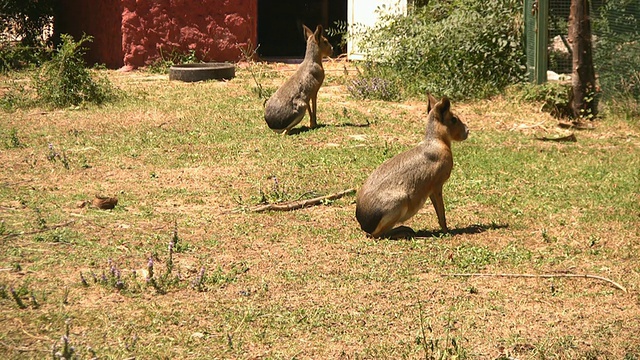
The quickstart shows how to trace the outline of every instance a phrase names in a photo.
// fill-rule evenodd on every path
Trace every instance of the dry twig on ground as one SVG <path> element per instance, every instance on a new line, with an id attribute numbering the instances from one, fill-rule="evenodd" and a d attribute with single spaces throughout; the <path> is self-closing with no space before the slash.
<path id="1" fill-rule="evenodd" d="M 75 222 L 75 220 L 70 220 L 68 221 L 63 223 L 57 224 L 51 226 L 47 226 L 43 228 L 36 230 L 27 232 L 19 233 L 11 233 L 3 235 L 3 238 L 6 239 L 19 236 L 26 235 L 30 235 L 44 232 L 57 229 L 58 228 L 69 226 Z"/>
<path id="2" fill-rule="evenodd" d="M 542 137 L 536 137 L 536 140 L 544 141 L 565 142 L 576 142 L 577 140 L 576 136 L 573 133 L 566 136 L 558 137 L 546 137 L 548 136 Z"/>
<path id="3" fill-rule="evenodd" d="M 295 210 L 306 207 L 318 205 L 325 201 L 334 200 L 338 199 L 346 195 L 354 194 L 356 190 L 352 188 L 336 193 L 324 196 L 308 199 L 296 201 L 280 203 L 276 203 L 260 205 L 248 208 L 248 211 L 253 212 L 276 211 L 290 211 Z M 226 211 L 228 212 L 236 212 L 237 210 Z"/>
<path id="4" fill-rule="evenodd" d="M 617 288 L 627 293 L 627 289 L 621 285 L 607 278 L 599 276 L 586 274 L 510 274 L 486 273 L 488 274 L 480 273 L 456 273 L 448 274 L 444 273 L 440 276 L 455 277 L 500 277 L 523 278 L 580 278 L 595 279 L 607 282 Z"/>

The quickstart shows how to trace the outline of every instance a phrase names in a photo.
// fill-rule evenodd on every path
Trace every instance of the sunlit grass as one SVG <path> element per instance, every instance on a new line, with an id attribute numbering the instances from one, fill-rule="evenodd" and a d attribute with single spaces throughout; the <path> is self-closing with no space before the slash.
<path id="1" fill-rule="evenodd" d="M 417 98 L 405 103 L 353 100 L 347 96 L 343 71 L 332 71 L 319 95 L 319 128 L 311 131 L 305 118 L 296 134 L 282 137 L 266 129 L 261 102 L 245 69 L 238 69 L 238 77 L 228 82 L 180 83 L 147 73 L 105 72 L 126 96 L 111 104 L 53 111 L 28 110 L 0 114 L 0 252 L 0 316 L 6 324 L 0 332 L 0 354 L 7 358 L 50 358 L 52 345 L 65 333 L 65 321 L 70 320 L 70 341 L 79 357 L 122 358 L 421 358 L 444 351 L 462 358 L 499 358 L 508 354 L 522 358 L 583 358 L 592 354 L 639 355 L 630 338 L 639 330 L 637 323 L 622 326 L 623 320 L 639 317 L 635 305 L 639 278 L 639 130 L 634 122 L 608 115 L 591 131 L 576 132 L 577 143 L 552 143 L 535 140 L 540 132 L 557 133 L 555 121 L 532 106 L 503 98 L 452 106 L 472 129 L 468 141 L 453 144 L 455 167 L 443 193 L 452 234 L 441 235 L 431 203 L 406 224 L 425 236 L 396 241 L 367 239 L 354 217 L 354 196 L 291 212 L 249 213 L 245 209 L 263 202 L 291 201 L 358 187 L 379 164 L 422 140 L 426 105 Z M 581 280 L 463 279 L 441 277 L 453 272 L 522 273 L 593 273 L 623 282 L 630 292 L 627 296 L 605 284 Z M 95 195 L 118 196 L 118 206 L 108 212 L 89 205 Z M 259 78 L 266 87 L 276 87 L 288 73 L 267 72 L 267 65 Z M 144 277 L 151 257 L 158 279 L 155 287 Z M 125 287 L 118 287 L 109 266 L 115 263 Z M 180 250 L 168 251 L 177 224 Z M 99 277 L 105 272 L 107 282 L 94 282 L 91 273 Z M 203 268 L 206 272 L 200 286 L 193 286 Z M 516 126 L 543 123 L 543 129 Z M 23 306 L 12 297 L 13 287 Z"/>

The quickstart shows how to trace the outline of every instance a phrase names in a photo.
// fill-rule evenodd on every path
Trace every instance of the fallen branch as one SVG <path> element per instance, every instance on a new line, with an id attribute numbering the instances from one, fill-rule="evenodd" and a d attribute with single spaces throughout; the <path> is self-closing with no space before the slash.
<path id="1" fill-rule="evenodd" d="M 536 137 L 536 140 L 545 141 L 564 142 L 576 142 L 577 140 L 576 136 L 572 133 L 572 134 L 566 136 L 558 137 Z"/>
<path id="2" fill-rule="evenodd" d="M 490 273 L 486 274 L 480 273 L 455 273 L 451 274 L 440 274 L 441 276 L 454 277 L 499 277 L 522 278 L 578 278 L 595 279 L 599 280 L 604 281 L 625 292 L 626 293 L 628 292 L 626 288 L 619 284 L 607 278 L 599 276 L 586 274 L 504 274 Z"/>
<path id="3" fill-rule="evenodd" d="M 43 353 L 50 352 L 47 350 L 29 348 L 24 346 L 19 346 L 17 347 L 0 341 L 0 345 L 1 345 L 7 349 L 10 349 L 14 351 L 22 353 L 25 352 L 39 352 Z"/>
<path id="4" fill-rule="evenodd" d="M 544 125 L 544 121 L 543 121 L 536 124 L 532 124 L 530 125 L 526 124 L 522 124 L 514 125 L 510 130 L 510 131 L 523 130 L 531 129 L 535 128 L 539 128 L 546 129 L 543 125 Z"/>
<path id="5" fill-rule="evenodd" d="M 48 113 L 49 112 L 39 111 L 38 112 L 34 112 L 29 114 L 29 116 L 42 115 L 47 115 Z"/>
<path id="6" fill-rule="evenodd" d="M 16 233 L 10 233 L 2 236 L 5 240 L 6 239 L 23 235 L 30 235 L 44 232 L 57 229 L 58 228 L 65 227 L 74 223 L 76 221 L 74 220 L 69 220 L 69 221 L 62 223 L 50 226 L 40 229 L 28 232 Z"/>
<path id="7" fill-rule="evenodd" d="M 355 194 L 356 190 L 352 188 L 340 192 L 324 196 L 308 199 L 297 201 L 281 203 L 277 203 L 261 205 L 248 208 L 248 211 L 253 212 L 276 211 L 290 211 L 295 210 L 306 207 L 318 205 L 324 201 L 331 200 L 336 200 L 346 195 Z"/>
<path id="8" fill-rule="evenodd" d="M 594 125 L 592 123 L 588 123 L 580 121 L 575 121 L 567 122 L 559 121 L 558 123 L 558 127 L 565 128 L 573 128 L 579 130 L 592 130 L 594 129 Z"/>

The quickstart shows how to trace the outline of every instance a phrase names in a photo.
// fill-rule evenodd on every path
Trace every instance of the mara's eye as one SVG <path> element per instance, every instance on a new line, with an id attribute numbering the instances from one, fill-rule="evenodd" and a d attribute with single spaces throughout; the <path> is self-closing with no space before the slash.
<path id="1" fill-rule="evenodd" d="M 452 117 L 452 123 L 455 124 L 457 123 L 458 119 L 457 117 Z"/>

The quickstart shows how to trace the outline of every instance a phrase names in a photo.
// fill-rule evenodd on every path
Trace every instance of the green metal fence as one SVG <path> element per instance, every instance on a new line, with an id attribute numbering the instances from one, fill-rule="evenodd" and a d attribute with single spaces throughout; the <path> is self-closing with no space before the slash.
<path id="1" fill-rule="evenodd" d="M 527 71 L 529 80 L 538 84 L 546 81 L 546 73 L 548 64 L 547 53 L 548 35 L 547 37 L 548 21 L 548 0 L 524 0 L 525 39 L 527 62 Z"/>
<path id="2" fill-rule="evenodd" d="M 590 0 L 590 4 L 593 36 L 594 65 L 598 82 L 605 97 L 622 93 L 640 99 L 640 0 Z M 524 5 L 527 63 L 530 81 L 538 83 L 546 81 L 547 69 L 559 74 L 572 74 L 572 54 L 568 36 L 570 4 L 572 0 L 524 0 Z"/>

